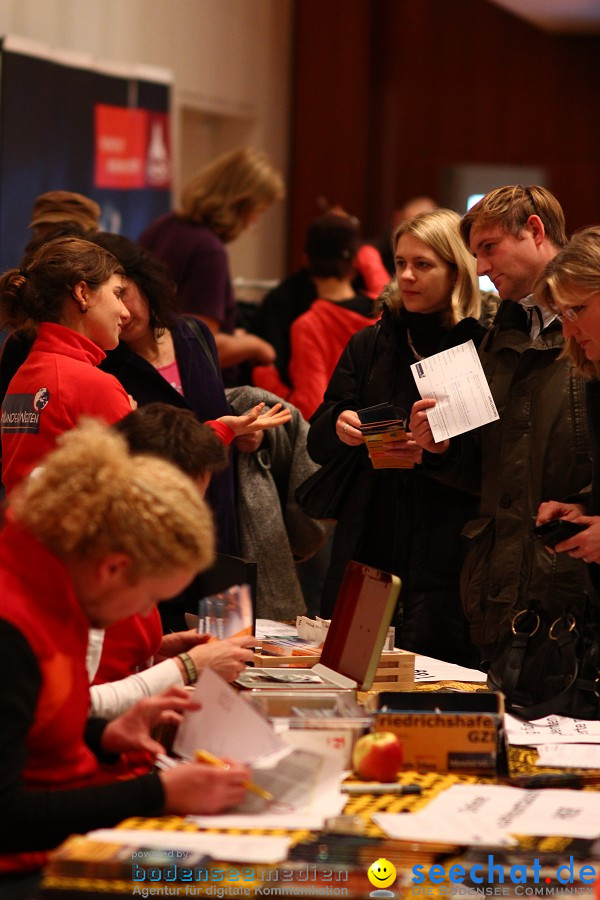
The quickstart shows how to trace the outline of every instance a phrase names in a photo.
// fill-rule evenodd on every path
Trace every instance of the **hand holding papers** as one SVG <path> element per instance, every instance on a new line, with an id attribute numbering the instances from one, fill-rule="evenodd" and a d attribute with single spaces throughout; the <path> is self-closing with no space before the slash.
<path id="1" fill-rule="evenodd" d="M 340 813 L 346 801 L 339 789 L 342 772 L 342 761 L 336 756 L 325 757 L 306 748 L 291 749 L 265 718 L 210 669 L 205 669 L 197 681 L 194 695 L 203 707 L 184 717 L 173 746 L 174 752 L 187 759 L 193 759 L 199 747 L 217 757 L 228 757 L 253 765 L 252 782 L 263 791 L 273 795 L 273 804 L 254 794 L 247 794 L 243 804 L 227 815 L 193 819 L 204 827 L 256 827 L 260 817 L 260 827 L 307 828 L 321 828 L 326 817 Z"/>
<path id="2" fill-rule="evenodd" d="M 405 411 L 386 403 L 381 403 L 374 406 L 360 409 L 357 413 L 361 423 L 360 430 L 364 438 L 373 468 L 414 468 L 414 459 L 401 456 L 396 456 L 388 451 L 400 442 L 405 445 L 407 440 Z"/>
<path id="3" fill-rule="evenodd" d="M 412 364 L 411 369 L 421 397 L 436 399 L 436 405 L 427 411 L 427 415 L 435 443 L 437 443 L 498 419 L 498 413 L 473 342 L 469 341 Z"/>

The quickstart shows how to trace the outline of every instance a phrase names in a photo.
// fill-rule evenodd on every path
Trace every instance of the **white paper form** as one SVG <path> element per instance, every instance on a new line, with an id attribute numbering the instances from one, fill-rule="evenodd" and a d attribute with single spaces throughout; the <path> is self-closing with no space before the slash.
<path id="1" fill-rule="evenodd" d="M 415 683 L 447 681 L 486 683 L 486 674 L 479 670 L 464 667 L 418 654 L 415 657 L 415 668 L 414 679 Z"/>
<path id="2" fill-rule="evenodd" d="M 532 721 L 524 721 L 506 713 L 505 718 L 505 726 L 508 742 L 513 745 L 572 744 L 600 744 L 600 721 L 592 720 L 583 720 L 559 716 L 555 715 Z"/>
<path id="3" fill-rule="evenodd" d="M 589 744 L 547 744 L 536 747 L 538 754 L 538 760 L 536 764 L 539 767 L 554 767 L 563 768 L 567 767 L 578 768 L 600 769 L 600 745 L 594 745 Z"/>
<path id="4" fill-rule="evenodd" d="M 600 794 L 573 790 L 529 790 L 497 785 L 455 785 L 435 797 L 422 811 L 408 815 L 395 814 L 374 815 L 374 819 L 391 838 L 412 839 L 410 820 L 416 820 L 414 824 L 419 840 L 425 840 L 427 824 L 431 830 L 430 841 L 441 840 L 456 844 L 456 835 L 460 835 L 459 843 L 496 843 L 503 845 L 513 842 L 513 835 L 579 837 L 592 839 L 600 836 Z M 449 840 L 450 834 L 441 823 L 455 823 L 454 840 Z"/>
<path id="5" fill-rule="evenodd" d="M 174 849 L 185 852 L 202 853 L 224 862 L 275 864 L 286 859 L 291 841 L 288 837 L 257 835 L 233 835 L 198 832 L 156 831 L 133 829 L 100 829 L 86 834 L 87 839 L 114 844 L 131 845 L 134 849 L 141 845 L 145 848 Z M 185 865 L 185 858 L 180 861 Z"/>
<path id="6" fill-rule="evenodd" d="M 282 738 L 278 736 L 269 721 L 210 668 L 205 668 L 197 680 L 193 696 L 202 706 L 200 710 L 186 712 L 178 729 L 173 748 L 175 754 L 193 760 L 196 749 L 204 749 L 219 757 L 226 757 L 250 764 L 263 757 L 283 750 L 287 746 Z"/>
<path id="7" fill-rule="evenodd" d="M 333 756 L 323 757 L 301 750 L 295 750 L 276 764 L 263 768 L 257 765 L 253 768 L 252 779 L 255 783 L 270 790 L 277 799 L 271 804 L 249 794 L 241 807 L 223 815 L 193 816 L 187 818 L 201 827 L 230 829 L 279 828 L 288 830 L 302 828 L 313 830 L 322 829 L 327 818 L 340 815 L 348 799 L 339 789 L 344 772 L 340 759 Z"/>
<path id="8" fill-rule="evenodd" d="M 471 430 L 500 418 L 499 416 L 474 345 L 471 340 L 465 343 L 436 354 L 411 365 L 412 373 L 422 398 L 433 398 L 437 401 L 435 407 L 427 412 L 429 423 L 436 443 Z"/>

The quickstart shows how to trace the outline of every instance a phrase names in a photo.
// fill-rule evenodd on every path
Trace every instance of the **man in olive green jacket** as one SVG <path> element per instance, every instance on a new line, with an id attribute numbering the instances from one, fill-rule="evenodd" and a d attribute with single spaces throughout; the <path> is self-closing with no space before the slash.
<path id="1" fill-rule="evenodd" d="M 424 464 L 432 475 L 454 486 L 480 494 L 480 518 L 467 523 L 462 534 L 471 542 L 461 577 L 461 594 L 473 641 L 479 648 L 483 660 L 489 660 L 512 627 L 530 626 L 514 616 L 538 599 L 552 618 L 561 616 L 575 597 L 585 596 L 585 566 L 565 553 L 553 554 L 531 535 L 540 502 L 576 492 L 592 478 L 582 379 L 575 376 L 568 360 L 559 358 L 564 345 L 560 321 L 549 311 L 535 306 L 531 295 L 536 279 L 566 241 L 564 215 L 556 198 L 543 187 L 503 186 L 489 193 L 465 215 L 460 226 L 463 239 L 477 260 L 478 274 L 490 276 L 503 302 L 478 352 L 499 414 L 499 420 L 446 442 L 435 444 L 425 413 L 436 401 L 425 399 L 414 404 L 410 424 L 414 439 L 425 449 Z"/>

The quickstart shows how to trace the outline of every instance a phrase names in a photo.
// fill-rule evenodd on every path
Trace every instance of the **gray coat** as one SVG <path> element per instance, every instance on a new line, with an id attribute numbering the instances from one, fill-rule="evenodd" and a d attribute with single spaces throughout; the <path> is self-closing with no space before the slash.
<path id="1" fill-rule="evenodd" d="M 298 410 L 291 403 L 284 404 L 293 413 L 289 424 L 265 431 L 262 445 L 255 453 L 237 453 L 237 473 L 238 483 L 237 500 L 241 553 L 245 559 L 258 562 L 258 580 L 256 611 L 258 617 L 279 620 L 293 620 L 299 614 L 305 614 L 305 604 L 294 564 L 312 556 L 324 542 L 331 525 L 310 518 L 303 513 L 294 498 L 296 488 L 319 468 L 308 456 L 306 448 L 308 425 Z M 227 398 L 237 414 L 242 414 L 262 400 L 270 407 L 281 400 L 276 395 L 256 387 L 245 386 L 227 389 Z"/>

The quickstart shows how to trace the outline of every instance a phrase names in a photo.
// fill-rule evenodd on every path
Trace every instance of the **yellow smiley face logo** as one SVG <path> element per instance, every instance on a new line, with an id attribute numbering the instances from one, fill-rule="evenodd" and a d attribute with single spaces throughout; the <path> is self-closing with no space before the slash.
<path id="1" fill-rule="evenodd" d="M 370 883 L 377 888 L 386 888 L 392 884 L 396 878 L 396 870 L 394 865 L 384 858 L 380 858 L 370 865 L 367 873 Z"/>

